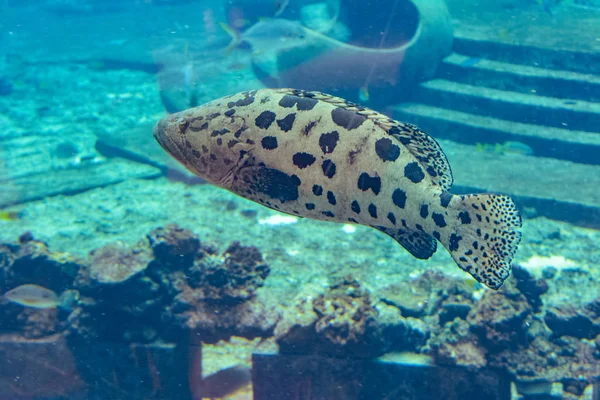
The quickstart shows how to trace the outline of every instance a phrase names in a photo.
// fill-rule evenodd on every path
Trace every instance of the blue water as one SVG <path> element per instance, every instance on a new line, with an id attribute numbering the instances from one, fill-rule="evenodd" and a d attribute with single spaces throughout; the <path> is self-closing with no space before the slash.
<path id="1" fill-rule="evenodd" d="M 600 3 L 594 0 L 5 0 L 0 2 L 0 399 L 596 399 L 600 393 Z M 433 209 L 451 197 L 428 187 L 415 210 L 401 210 L 398 192 L 394 191 L 392 211 L 382 208 L 390 175 L 397 174 L 412 185 L 446 173 L 432 160 L 448 159 L 454 179 L 451 194 L 498 193 L 513 198 L 523 223 L 510 226 L 523 234 L 514 258 L 509 251 L 496 256 L 513 264 L 509 276 L 498 291 L 485 287 L 490 280 L 461 270 L 452 257 L 455 245 L 478 249 L 484 235 L 441 237 L 448 230 L 485 224 L 485 213 L 441 217 Z M 253 188 L 269 198 L 254 202 L 251 194 L 210 184 L 212 175 L 200 165 L 176 160 L 182 154 L 211 153 L 200 145 L 208 140 L 198 135 L 185 149 L 175 151 L 152 130 L 162 117 L 187 137 L 202 130 L 201 119 L 167 119 L 172 114 L 241 92 L 223 101 L 211 137 L 232 135 L 247 106 L 255 125 L 271 133 L 260 142 L 264 149 L 299 145 L 299 176 L 284 173 L 286 159 L 270 159 L 269 171 L 255 171 Z M 361 152 L 349 151 L 347 160 L 335 154 L 364 133 L 375 110 L 397 147 L 378 147 L 368 170 L 355 171 L 351 159 Z M 436 141 L 444 154 L 426 149 L 411 167 L 399 165 L 397 170 L 379 167 L 404 159 L 414 142 L 389 128 L 416 125 Z M 441 240 L 434 255 L 421 253 L 418 260 L 378 229 L 352 223 L 380 218 L 373 226 L 398 225 L 396 239 L 419 256 L 406 241 L 411 229 Z M 336 119 L 313 100 L 325 93 L 344 99 L 352 117 L 325 131 Z M 313 167 L 333 185 L 309 184 L 297 208 L 290 202 Z M 278 94 L 260 89 L 292 88 L 275 108 L 267 108 Z M 413 222 L 428 220 L 430 209 L 439 233 Z M 351 200 L 372 192 L 361 211 Z M 329 207 L 320 220 L 312 219 L 323 204 Z M 248 126 L 228 146 L 235 148 Z"/>

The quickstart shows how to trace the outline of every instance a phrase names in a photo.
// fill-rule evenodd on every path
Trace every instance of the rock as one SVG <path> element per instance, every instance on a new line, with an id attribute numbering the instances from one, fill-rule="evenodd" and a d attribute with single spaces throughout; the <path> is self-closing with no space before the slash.
<path id="1" fill-rule="evenodd" d="M 116 284 L 121 283 L 131 278 L 135 275 L 145 270 L 152 259 L 152 252 L 147 243 L 143 241 L 131 248 L 119 241 L 92 251 L 89 256 L 89 272 L 90 278 L 100 283 L 107 284 Z"/>
<path id="2" fill-rule="evenodd" d="M 482 341 L 490 351 L 495 351 L 510 348 L 514 350 L 527 345 L 527 322 L 533 313 L 533 309 L 525 297 L 516 288 L 512 280 L 506 283 L 500 291 L 487 291 L 482 298 L 471 311 L 467 317 L 471 330 L 479 335 Z"/>
<path id="3" fill-rule="evenodd" d="M 188 267 L 192 265 L 193 261 L 201 247 L 200 239 L 194 233 L 187 229 L 182 228 L 174 224 L 170 224 L 163 228 L 157 228 L 147 235 L 151 247 L 157 260 L 164 263 L 181 267 Z"/>
<path id="4" fill-rule="evenodd" d="M 257 248 L 250 246 L 241 246 L 239 242 L 233 242 L 225 251 L 222 256 L 207 255 L 196 260 L 189 271 L 188 281 L 191 291 L 191 301 L 205 300 L 223 302 L 227 304 L 245 301 L 253 297 L 256 290 L 263 285 L 270 271 L 269 267 L 264 261 L 261 254 Z"/>
<path id="5" fill-rule="evenodd" d="M 547 310 L 544 317 L 544 321 L 556 336 L 571 336 L 579 338 L 592 339 L 600 334 L 600 298 L 598 298 L 581 308 L 566 305 L 560 308 L 556 307 L 552 307 Z"/>
<path id="6" fill-rule="evenodd" d="M 517 280 L 516 285 L 517 289 L 524 295 L 529 303 L 537 313 L 541 308 L 542 304 L 541 295 L 545 294 L 549 288 L 548 283 L 543 279 L 537 279 L 526 269 L 518 265 L 514 265 L 512 271 L 514 277 Z"/>
<path id="7" fill-rule="evenodd" d="M 415 279 L 408 282 L 401 282 L 385 288 L 379 292 L 381 300 L 387 304 L 394 306 L 400 309 L 403 316 L 417 318 L 436 314 L 439 310 L 442 303 L 452 297 L 454 301 L 462 303 L 463 301 L 468 304 L 472 297 L 474 291 L 472 285 L 467 281 L 449 277 L 439 272 L 433 271 L 427 271 Z"/>
<path id="8" fill-rule="evenodd" d="M 305 296 L 301 296 L 298 304 L 287 311 L 274 332 L 281 353 L 294 354 L 324 354 L 338 356 L 369 358 L 379 356 L 394 347 L 415 349 L 417 343 L 423 343 L 428 331 L 422 322 L 412 318 L 402 318 L 397 309 L 383 305 L 375 306 L 369 292 L 350 276 L 345 276 L 332 284 L 327 292 L 312 297 L 307 301 Z M 383 319 L 378 309 L 384 310 Z"/>

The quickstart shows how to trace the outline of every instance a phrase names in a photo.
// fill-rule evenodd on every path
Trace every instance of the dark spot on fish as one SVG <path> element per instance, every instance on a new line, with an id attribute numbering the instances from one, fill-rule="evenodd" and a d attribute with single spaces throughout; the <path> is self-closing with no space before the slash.
<path id="1" fill-rule="evenodd" d="M 428 205 L 427 204 L 423 204 L 420 209 L 420 216 L 424 219 L 428 217 L 429 213 L 428 209 Z"/>
<path id="2" fill-rule="evenodd" d="M 353 200 L 351 204 L 351 210 L 356 213 L 359 214 L 360 214 L 361 210 L 359 203 L 358 204 L 357 200 Z"/>
<path id="3" fill-rule="evenodd" d="M 460 219 L 462 224 L 470 224 L 471 222 L 471 218 L 468 212 L 467 211 L 463 211 L 458 214 L 458 218 Z"/>
<path id="4" fill-rule="evenodd" d="M 316 159 L 312 154 L 303 152 L 298 152 L 293 155 L 293 164 L 297 166 L 298 168 L 302 169 L 307 167 L 313 164 L 316 160 Z"/>
<path id="5" fill-rule="evenodd" d="M 431 166 L 428 166 L 426 170 L 431 177 L 436 177 L 437 175 L 437 173 L 434 167 L 430 165 Z"/>
<path id="6" fill-rule="evenodd" d="M 202 147 L 201 148 L 203 153 L 207 153 L 209 150 L 207 146 L 206 145 L 202 145 Z"/>
<path id="7" fill-rule="evenodd" d="M 295 107 L 293 106 L 297 104 L 297 111 L 306 111 L 311 110 L 315 107 L 318 102 L 318 100 L 310 98 L 294 96 L 290 95 L 285 95 L 279 102 L 279 106 L 287 108 Z"/>
<path id="8" fill-rule="evenodd" d="M 193 148 L 192 153 L 195 158 L 200 158 L 201 154 L 198 150 L 194 149 Z"/>
<path id="9" fill-rule="evenodd" d="M 335 195 L 332 191 L 328 191 L 327 193 L 327 197 L 328 201 L 331 205 L 336 205 L 336 199 Z"/>
<path id="10" fill-rule="evenodd" d="M 440 203 L 442 207 L 447 208 L 453 196 L 452 194 L 447 191 L 444 191 L 440 196 Z"/>
<path id="11" fill-rule="evenodd" d="M 220 112 L 216 112 L 211 114 L 210 114 L 206 117 L 207 121 L 209 121 L 216 118 L 222 114 Z"/>
<path id="12" fill-rule="evenodd" d="M 441 241 L 441 236 L 439 232 L 438 231 L 434 231 L 432 235 L 433 235 L 433 237 L 439 241 Z"/>
<path id="13" fill-rule="evenodd" d="M 358 222 L 353 218 L 348 218 L 348 221 L 354 223 L 358 224 Z"/>
<path id="14" fill-rule="evenodd" d="M 312 190 L 313 194 L 317 196 L 321 196 L 323 192 L 323 190 L 322 186 L 318 185 L 314 184 L 316 185 L 313 185 Z"/>
<path id="15" fill-rule="evenodd" d="M 366 121 L 366 117 L 365 117 L 354 112 L 348 110 L 344 108 L 338 107 L 331 112 L 332 119 L 335 124 L 349 130 L 355 129 L 359 127 Z"/>
<path id="16" fill-rule="evenodd" d="M 331 132 L 321 134 L 319 141 L 319 145 L 322 149 L 323 153 L 328 154 L 333 152 L 336 146 L 339 139 L 339 134 L 336 130 Z"/>
<path id="17" fill-rule="evenodd" d="M 371 203 L 368 207 L 368 211 L 369 213 L 372 218 L 377 218 L 377 207 L 373 204 Z"/>
<path id="18" fill-rule="evenodd" d="M 295 113 L 290 113 L 292 114 L 289 114 L 285 117 L 283 119 L 277 120 L 277 124 L 282 131 L 286 132 L 290 131 L 293 127 L 296 115 Z"/>
<path id="19" fill-rule="evenodd" d="M 381 187 L 381 180 L 379 176 L 371 177 L 365 171 L 359 176 L 357 184 L 358 188 L 362 190 L 362 191 L 366 191 L 370 189 L 377 195 L 380 193 Z"/>
<path id="20" fill-rule="evenodd" d="M 307 136 L 309 135 L 311 130 L 317 125 L 317 121 L 310 121 L 303 129 L 303 133 L 306 137 Z"/>
<path id="21" fill-rule="evenodd" d="M 398 207 L 404 209 L 406 202 L 407 197 L 405 192 L 402 189 L 398 188 L 396 189 L 395 189 L 392 195 L 392 199 L 394 204 Z"/>
<path id="22" fill-rule="evenodd" d="M 396 225 L 396 219 L 395 215 L 391 212 L 389 212 L 387 216 L 388 220 L 394 225 Z"/>
<path id="23" fill-rule="evenodd" d="M 235 137 L 238 138 L 239 138 L 244 131 L 248 129 L 247 126 L 243 125 L 245 126 L 240 127 L 234 134 Z"/>
<path id="24" fill-rule="evenodd" d="M 217 158 L 216 155 L 211 153 L 210 155 L 210 159 L 214 161 L 218 159 Z"/>
<path id="25" fill-rule="evenodd" d="M 268 110 L 264 110 L 257 118 L 256 116 L 255 122 L 256 126 L 262 129 L 268 129 L 273 122 L 275 121 L 276 115 L 274 112 Z"/>
<path id="26" fill-rule="evenodd" d="M 208 122 L 204 122 L 200 127 L 198 127 L 191 125 L 189 127 L 190 130 L 194 132 L 199 132 L 207 129 L 209 125 Z"/>
<path id="27" fill-rule="evenodd" d="M 305 206 L 307 210 L 314 210 L 315 208 L 315 204 L 313 203 L 306 203 Z"/>
<path id="28" fill-rule="evenodd" d="M 253 182 L 249 189 L 251 189 L 258 193 L 263 193 L 273 199 L 278 199 L 283 203 L 287 201 L 294 201 L 298 199 L 299 195 L 298 188 L 301 182 L 297 175 L 289 175 L 279 170 L 270 168 L 257 168 L 256 172 L 252 177 Z"/>
<path id="29" fill-rule="evenodd" d="M 223 143 L 222 138 L 218 138 L 216 142 L 218 146 L 221 146 L 222 144 Z"/>
<path id="30" fill-rule="evenodd" d="M 432 213 L 432 218 L 437 226 L 442 228 L 446 226 L 447 225 L 444 216 L 441 214 L 437 213 L 433 212 L 435 213 Z"/>
<path id="31" fill-rule="evenodd" d="M 250 95 L 250 93 L 244 93 L 245 97 L 234 102 L 228 102 L 227 106 L 228 108 L 239 107 L 247 106 L 253 103 L 255 99 L 254 94 Z"/>
<path id="32" fill-rule="evenodd" d="M 227 144 L 227 147 L 230 148 L 234 147 L 238 142 L 239 144 L 239 141 L 234 139 L 230 140 L 229 140 Z"/>
<path id="33" fill-rule="evenodd" d="M 325 211 L 320 213 L 328 217 L 335 217 L 335 214 L 333 212 L 329 211 Z"/>
<path id="34" fill-rule="evenodd" d="M 324 160 L 322 164 L 322 168 L 324 175 L 331 179 L 335 175 L 336 171 L 336 166 L 334 162 L 330 160 L 326 159 L 328 160 Z"/>
<path id="35" fill-rule="evenodd" d="M 236 111 L 235 109 L 229 109 L 231 110 L 227 110 L 224 114 L 225 116 L 230 117 L 234 115 Z"/>
<path id="36" fill-rule="evenodd" d="M 375 149 L 376 153 L 382 161 L 395 161 L 400 155 L 400 147 L 393 143 L 391 139 L 387 138 L 382 138 L 377 140 L 375 144 Z"/>
<path id="37" fill-rule="evenodd" d="M 404 169 L 404 174 L 407 179 L 414 183 L 418 183 L 422 181 L 423 180 L 425 176 L 423 171 L 418 162 L 411 162 L 406 165 Z"/>
<path id="38" fill-rule="evenodd" d="M 457 235 L 454 233 L 452 233 L 449 239 L 449 245 L 448 249 L 451 251 L 455 251 L 459 248 L 459 244 L 462 238 L 462 236 Z"/>
<path id="39" fill-rule="evenodd" d="M 230 132 L 230 130 L 226 128 L 224 128 L 220 130 L 215 130 L 211 133 L 211 137 L 214 137 L 224 135 Z"/>
<path id="40" fill-rule="evenodd" d="M 274 136 L 265 136 L 261 141 L 262 147 L 266 150 L 272 150 L 277 148 L 278 146 L 278 142 L 276 137 Z"/>

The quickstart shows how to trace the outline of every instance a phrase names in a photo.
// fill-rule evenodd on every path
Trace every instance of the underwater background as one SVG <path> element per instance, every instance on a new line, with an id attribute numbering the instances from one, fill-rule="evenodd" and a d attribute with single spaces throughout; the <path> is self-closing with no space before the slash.
<path id="1" fill-rule="evenodd" d="M 213 0 L 1 0 L 0 13 L 0 399 L 600 399 L 600 2 L 596 0 Z M 417 260 L 386 235 L 365 226 L 325 222 L 278 213 L 206 182 L 179 165 L 152 137 L 153 126 L 164 116 L 231 94 L 266 87 L 285 87 L 326 92 L 373 109 L 399 121 L 416 124 L 439 143 L 453 169 L 453 193 L 499 192 L 513 197 L 523 217 L 522 238 L 510 276 L 498 291 L 486 288 L 458 267 L 444 248 L 427 260 Z"/>

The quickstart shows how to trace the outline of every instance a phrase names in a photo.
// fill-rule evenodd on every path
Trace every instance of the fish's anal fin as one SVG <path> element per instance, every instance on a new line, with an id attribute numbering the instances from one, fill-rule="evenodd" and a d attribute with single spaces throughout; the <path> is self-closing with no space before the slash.
<path id="1" fill-rule="evenodd" d="M 511 263 L 521 238 L 521 233 L 519 229 L 522 225 L 521 217 L 512 199 L 504 195 L 484 194 L 455 196 L 450 204 L 457 213 L 457 222 L 455 231 L 448 237 L 447 243 L 443 243 L 448 250 L 459 267 L 469 273 L 478 281 L 493 289 L 498 289 L 509 276 L 511 268 Z"/>
<path id="2" fill-rule="evenodd" d="M 392 229 L 378 226 L 374 227 L 391 237 L 406 249 L 410 254 L 419 259 L 429 259 L 435 252 L 437 247 L 437 243 L 435 239 L 427 233 L 415 230 Z"/>
<path id="3" fill-rule="evenodd" d="M 289 175 L 277 169 L 271 168 L 264 166 L 250 166 L 246 167 L 242 167 L 234 176 L 231 186 L 231 190 L 240 195 L 255 201 L 262 199 L 265 204 L 272 203 L 277 200 L 282 203 L 298 200 L 299 194 L 299 186 L 301 182 L 299 178 L 295 175 Z"/>
<path id="4" fill-rule="evenodd" d="M 416 126 L 408 123 L 393 121 L 388 123 L 384 122 L 379 122 L 389 134 L 393 136 L 405 146 L 417 159 L 431 178 L 433 182 L 437 184 L 444 190 L 449 190 L 453 183 L 453 177 L 450 165 L 445 154 L 436 140 Z"/>

